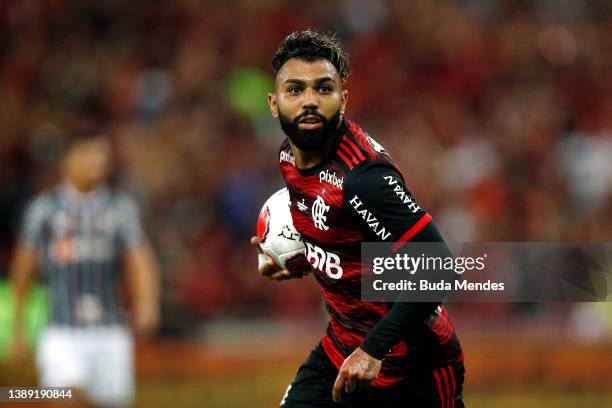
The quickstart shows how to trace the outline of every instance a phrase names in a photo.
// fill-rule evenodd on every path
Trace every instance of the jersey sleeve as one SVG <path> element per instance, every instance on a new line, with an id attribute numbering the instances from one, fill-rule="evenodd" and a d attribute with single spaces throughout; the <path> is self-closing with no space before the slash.
<path id="1" fill-rule="evenodd" d="M 19 238 L 20 243 L 32 249 L 37 250 L 42 248 L 44 239 L 43 236 L 43 229 L 45 221 L 47 220 L 50 213 L 52 204 L 50 198 L 45 195 L 41 195 L 32 200 L 27 207 L 23 217 Z"/>
<path id="2" fill-rule="evenodd" d="M 396 251 L 406 242 L 444 242 L 430 215 L 417 203 L 406 186 L 402 176 L 391 164 L 374 162 L 354 168 L 347 182 L 345 192 L 346 207 L 361 227 L 367 240 L 372 241 L 393 242 L 391 249 Z M 360 347 L 366 352 L 377 359 L 383 359 L 391 347 L 409 334 L 416 325 L 421 325 L 440 303 L 436 302 L 412 302 L 396 301 L 385 316 L 368 334 Z"/>
<path id="3" fill-rule="evenodd" d="M 140 213 L 136 205 L 133 200 L 126 196 L 123 195 L 118 198 L 117 208 L 120 221 L 118 232 L 120 246 L 124 249 L 129 249 L 135 247 L 143 241 L 144 235 L 140 217 Z"/>
<path id="4" fill-rule="evenodd" d="M 383 359 L 392 346 L 407 336 L 416 327 L 422 325 L 424 321 L 431 315 L 440 304 L 440 302 L 416 302 L 396 301 L 389 311 L 368 334 L 361 345 L 361 349 L 372 356 L 378 359 Z M 444 239 L 433 222 L 428 222 L 411 240 L 415 242 L 435 242 L 444 243 Z M 445 246 L 448 254 L 450 255 L 450 250 Z M 452 279 L 453 275 L 449 277 Z"/>
<path id="5" fill-rule="evenodd" d="M 431 221 L 431 217 L 415 200 L 406 186 L 400 173 L 393 167 L 387 163 L 377 162 L 363 164 L 353 169 L 347 179 L 345 186 L 344 205 L 349 215 L 354 218 L 363 231 L 367 241 L 377 241 L 402 243 L 410 240 L 415 236 Z"/>

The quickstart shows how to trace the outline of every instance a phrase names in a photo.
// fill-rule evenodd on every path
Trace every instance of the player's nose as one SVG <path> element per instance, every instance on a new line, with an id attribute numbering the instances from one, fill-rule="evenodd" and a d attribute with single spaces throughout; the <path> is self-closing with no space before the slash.
<path id="1" fill-rule="evenodd" d="M 302 106 L 303 109 L 314 109 L 318 108 L 318 99 L 317 94 L 314 90 L 310 89 L 306 89 L 303 93 L 303 97 Z"/>

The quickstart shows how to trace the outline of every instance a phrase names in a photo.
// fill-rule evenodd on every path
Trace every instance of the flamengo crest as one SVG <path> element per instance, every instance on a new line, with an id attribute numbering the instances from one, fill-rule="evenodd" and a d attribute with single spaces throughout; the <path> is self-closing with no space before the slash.
<path id="1" fill-rule="evenodd" d="M 325 214 L 329 211 L 330 207 L 331 206 L 327 205 L 321 196 L 317 195 L 316 199 L 312 205 L 312 218 L 316 228 L 323 230 L 328 230 L 329 228 L 325 223 L 327 218 Z"/>

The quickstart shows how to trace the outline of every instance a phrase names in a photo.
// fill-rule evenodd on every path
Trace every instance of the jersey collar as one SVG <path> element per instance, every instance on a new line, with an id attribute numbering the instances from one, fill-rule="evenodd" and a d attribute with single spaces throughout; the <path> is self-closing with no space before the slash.
<path id="1" fill-rule="evenodd" d="M 66 180 L 58 188 L 62 200 L 68 205 L 82 205 L 94 207 L 106 202 L 106 199 L 109 194 L 109 190 L 107 186 L 103 184 L 90 192 L 86 193 L 79 192 L 73 185 L 73 184 Z"/>

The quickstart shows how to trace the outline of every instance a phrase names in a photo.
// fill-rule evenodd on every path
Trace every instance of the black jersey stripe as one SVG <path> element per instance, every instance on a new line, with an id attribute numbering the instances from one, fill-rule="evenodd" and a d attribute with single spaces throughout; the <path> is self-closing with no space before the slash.
<path id="1" fill-rule="evenodd" d="M 359 161 L 363 161 L 366 158 L 364 154 L 357 146 L 347 135 L 343 135 L 343 142 L 347 144 L 349 146 L 359 159 Z"/>
<path id="2" fill-rule="evenodd" d="M 341 142 L 339 145 L 340 148 L 351 161 L 354 164 L 352 165 L 356 165 L 360 162 L 359 161 L 355 155 L 355 154 L 346 144 Z"/>
<path id="3" fill-rule="evenodd" d="M 354 167 L 350 159 L 340 150 L 338 150 L 337 153 L 338 155 L 342 160 L 348 167 L 350 169 L 352 169 Z"/>

